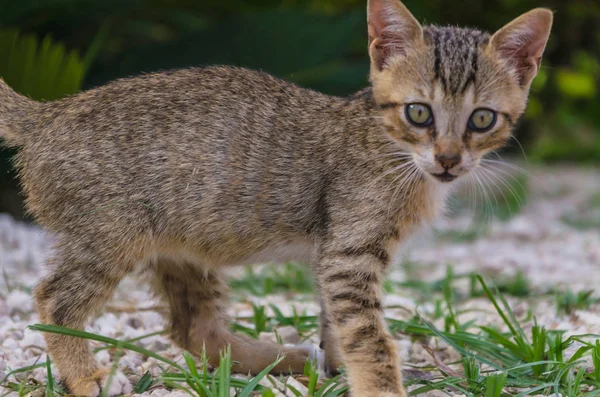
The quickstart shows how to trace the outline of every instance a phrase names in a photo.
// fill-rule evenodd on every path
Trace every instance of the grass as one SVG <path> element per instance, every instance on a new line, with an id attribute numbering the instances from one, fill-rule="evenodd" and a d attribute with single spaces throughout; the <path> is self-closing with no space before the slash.
<path id="1" fill-rule="evenodd" d="M 389 330 L 395 335 L 407 335 L 416 342 L 430 340 L 427 349 L 434 358 L 435 365 L 416 370 L 426 375 L 407 380 L 412 396 L 435 390 L 461 393 L 467 396 L 514 396 L 537 395 L 592 396 L 600 395 L 600 348 L 599 335 L 575 335 L 567 337 L 563 332 L 548 330 L 535 322 L 535 318 L 517 318 L 498 286 L 490 287 L 480 275 L 456 275 L 449 267 L 446 276 L 427 287 L 439 295 L 437 309 L 427 317 L 418 310 L 413 317 L 406 321 L 388 318 Z M 304 374 L 295 377 L 309 391 L 306 395 L 283 379 L 266 374 L 278 361 L 255 377 L 247 378 L 233 377 L 231 371 L 232 363 L 230 350 L 222 351 L 218 368 L 211 368 L 205 353 L 197 359 L 184 352 L 180 359 L 173 360 L 139 346 L 141 338 L 125 341 L 82 331 L 47 325 L 32 325 L 31 330 L 56 333 L 97 341 L 119 352 L 127 350 L 155 359 L 160 364 L 161 372 L 155 377 L 149 372 L 142 374 L 133 388 L 137 394 L 158 387 L 181 390 L 192 396 L 206 397 L 239 396 L 272 396 L 274 389 L 289 391 L 294 396 L 334 397 L 343 395 L 348 389 L 343 375 L 330 379 L 319 379 L 316 364 L 313 360 L 306 363 Z M 239 318 L 233 327 L 256 338 L 263 332 L 270 332 L 283 325 L 295 326 L 301 335 L 310 335 L 317 331 L 319 318 L 295 311 L 287 317 L 276 306 L 271 306 L 271 316 L 266 307 L 254 305 L 252 317 Z M 9 391 L 16 391 L 21 397 L 36 390 L 43 390 L 46 396 L 61 396 L 65 392 L 54 382 L 49 359 L 45 362 L 12 371 L 0 383 Z M 460 280 L 469 282 L 469 296 L 485 298 L 491 303 L 503 326 L 499 328 L 491 325 L 462 320 L 463 312 L 456 306 L 463 297 L 455 286 Z M 590 294 L 565 293 L 560 300 L 571 300 L 570 309 L 575 310 L 593 301 Z M 446 363 L 437 359 L 438 345 L 453 348 L 461 357 L 459 361 Z M 35 383 L 22 376 L 35 368 L 45 368 L 49 379 L 45 385 Z M 521 274 L 512 279 L 512 287 L 505 286 L 505 291 L 525 291 L 527 283 Z M 567 352 L 575 343 L 578 347 L 571 356 Z M 441 321 L 442 327 L 437 327 L 435 317 Z"/>
<path id="2" fill-rule="evenodd" d="M 573 313 L 577 310 L 584 310 L 589 309 L 591 305 L 600 303 L 600 297 L 595 297 L 593 290 L 581 291 L 575 293 L 569 289 L 557 292 L 556 295 L 557 312 L 569 315 Z"/>
<path id="3" fill-rule="evenodd" d="M 468 396 L 478 396 L 499 395 L 500 384 L 515 391 L 513 395 L 522 396 L 535 394 L 552 395 L 560 393 L 564 395 L 600 395 L 600 379 L 595 373 L 597 365 L 589 369 L 583 359 L 587 356 L 594 356 L 599 348 L 597 343 L 586 340 L 600 337 L 600 335 L 583 335 L 564 338 L 562 332 L 550 331 L 534 323 L 526 333 L 503 296 L 489 288 L 480 276 L 478 279 L 486 296 L 492 303 L 509 332 L 503 332 L 494 328 L 478 325 L 471 325 L 472 331 L 462 329 L 440 330 L 423 317 L 418 315 L 410 321 L 389 320 L 393 331 L 410 335 L 414 337 L 435 337 L 452 347 L 462 355 L 462 371 L 449 372 L 444 366 L 439 368 L 440 375 L 433 380 L 417 381 L 419 387 L 412 392 L 413 395 L 432 390 L 458 390 Z M 564 351 L 576 342 L 582 344 L 572 357 L 567 358 Z"/>
<path id="4" fill-rule="evenodd" d="M 253 312 L 252 316 L 244 317 L 238 317 L 233 323 L 233 328 L 235 331 L 242 332 L 254 338 L 258 338 L 261 332 L 276 332 L 277 327 L 292 326 L 296 329 L 301 337 L 305 340 L 309 337 L 314 334 L 318 326 L 318 317 L 309 315 L 304 312 L 299 313 L 295 306 L 291 316 L 285 316 L 278 307 L 272 304 L 268 306 L 275 315 L 271 317 L 266 315 L 266 307 L 252 304 Z"/>
<path id="5" fill-rule="evenodd" d="M 596 230 L 600 228 L 600 214 L 584 214 L 575 213 L 568 215 L 566 215 L 561 218 L 564 223 L 576 229 L 581 230 Z"/>
<path id="6" fill-rule="evenodd" d="M 473 272 L 458 274 L 454 273 L 452 266 L 447 266 L 446 276 L 440 279 L 432 281 L 425 281 L 418 279 L 411 279 L 401 282 L 393 282 L 388 280 L 388 292 L 411 289 L 416 295 L 413 296 L 417 302 L 424 303 L 431 301 L 431 297 L 437 294 L 452 294 L 455 302 L 460 302 L 474 298 L 485 296 L 484 290 L 481 288 L 477 279 L 478 274 Z M 524 298 L 538 296 L 546 296 L 555 292 L 551 291 L 538 291 L 534 290 L 529 279 L 522 272 L 518 272 L 511 276 L 502 276 L 496 277 L 496 288 L 502 293 L 512 296 Z M 468 284 L 466 288 L 460 288 L 456 285 L 461 282 Z"/>
<path id="7" fill-rule="evenodd" d="M 584 209 L 577 209 L 568 214 L 562 216 L 562 222 L 576 229 L 583 230 L 595 230 L 600 228 L 600 192 L 597 192 L 588 199 Z"/>
<path id="8" fill-rule="evenodd" d="M 288 293 L 292 294 L 305 293 L 310 293 L 314 291 L 314 285 L 311 271 L 308 266 L 290 262 L 282 266 L 262 266 L 260 270 L 256 270 L 254 266 L 247 266 L 242 277 L 231 279 L 229 283 L 232 289 L 237 292 L 243 291 L 256 296 L 264 296 L 276 293 Z"/>

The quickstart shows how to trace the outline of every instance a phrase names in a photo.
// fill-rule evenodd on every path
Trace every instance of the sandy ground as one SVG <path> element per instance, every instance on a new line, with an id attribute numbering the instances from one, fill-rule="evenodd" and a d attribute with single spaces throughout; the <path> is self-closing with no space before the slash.
<path id="1" fill-rule="evenodd" d="M 530 196 L 522 211 L 507 221 L 489 221 L 489 232 L 475 239 L 460 239 L 461 233 L 467 234 L 474 223 L 468 211 L 461 211 L 436 223 L 434 230 L 411 238 L 395 261 L 406 265 L 397 265 L 390 275 L 391 280 L 402 281 L 409 279 L 435 280 L 443 278 L 450 263 L 457 274 L 473 271 L 481 272 L 492 279 L 513 276 L 520 272 L 530 280 L 532 289 L 542 292 L 550 288 L 579 290 L 596 289 L 600 281 L 600 205 L 592 205 L 600 190 L 600 170 L 563 167 L 532 171 Z M 0 378 L 13 369 L 45 361 L 45 343 L 41 334 L 26 329 L 27 325 L 37 323 L 30 292 L 37 279 L 44 274 L 43 263 L 51 247 L 51 238 L 36 227 L 16 222 L 7 216 L 0 215 L 0 268 L 4 276 L 0 283 Z M 155 302 L 146 287 L 129 278 L 123 282 L 107 309 L 87 327 L 89 331 L 120 339 L 133 338 L 164 329 L 165 325 L 159 313 L 152 309 Z M 554 296 L 532 301 L 508 298 L 515 312 L 524 313 L 529 309 L 533 310 L 539 323 L 550 329 L 565 329 L 568 334 L 600 333 L 600 305 L 596 304 L 585 310 L 579 310 L 571 315 L 557 315 Z M 157 374 L 161 372 L 155 361 L 128 352 L 120 360 L 118 373 L 111 387 L 111 394 L 130 393 L 134 382 L 147 370 Z M 423 314 L 432 309 L 431 303 L 419 304 L 413 290 L 402 290 L 386 296 L 386 316 L 407 320 L 417 308 Z M 250 302 L 261 304 L 273 302 L 285 313 L 292 313 L 292 305 L 311 314 L 318 314 L 318 306 L 311 300 L 299 299 L 287 300 L 278 295 L 263 298 L 249 297 L 247 302 L 238 302 L 231 306 L 232 315 L 245 316 L 251 314 Z M 399 350 L 405 362 L 415 366 L 431 364 L 432 359 L 422 346 L 407 339 L 398 339 Z M 476 316 L 478 324 L 499 324 L 499 319 L 486 299 L 471 299 L 461 303 L 461 308 L 478 308 L 477 314 L 465 314 L 460 321 L 467 321 L 469 316 Z M 141 345 L 169 358 L 180 359 L 180 352 L 163 336 L 155 336 L 141 340 Z M 25 376 L 43 383 L 46 375 L 45 369 L 37 369 Z M 102 365 L 111 365 L 111 355 L 106 349 L 95 355 Z M 441 357 L 450 361 L 458 356 L 449 350 Z M 161 396 L 167 394 L 167 390 L 157 387 L 151 395 Z M 453 239 L 443 238 L 449 231 L 460 237 Z M 293 331 L 288 336 L 291 342 L 296 338 Z M 312 338 L 308 342 L 318 346 L 318 340 Z"/>

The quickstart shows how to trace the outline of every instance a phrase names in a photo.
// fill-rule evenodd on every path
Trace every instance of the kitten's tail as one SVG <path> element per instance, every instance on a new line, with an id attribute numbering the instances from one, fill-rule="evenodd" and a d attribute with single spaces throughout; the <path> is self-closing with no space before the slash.
<path id="1" fill-rule="evenodd" d="M 37 102 L 17 93 L 11 88 L 0 78 L 0 138 L 6 146 L 18 147 L 23 145 L 25 140 L 25 121 L 28 115 L 35 107 Z"/>

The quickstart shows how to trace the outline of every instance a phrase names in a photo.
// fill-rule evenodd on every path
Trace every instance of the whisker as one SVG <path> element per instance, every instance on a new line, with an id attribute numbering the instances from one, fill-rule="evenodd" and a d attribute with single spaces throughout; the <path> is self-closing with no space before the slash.
<path id="1" fill-rule="evenodd" d="M 375 159 L 380 161 L 384 163 L 378 165 L 382 166 L 385 166 L 391 163 L 398 161 L 400 161 L 404 163 L 410 162 L 412 160 L 412 156 L 382 156 Z"/>
<path id="2" fill-rule="evenodd" d="M 415 178 L 418 178 L 420 169 L 413 162 L 412 164 L 414 167 L 410 169 L 410 174 L 407 175 L 403 182 L 397 186 L 392 195 L 388 208 L 387 213 L 389 214 L 392 209 L 392 205 L 395 203 L 397 194 L 404 188 L 406 187 L 406 190 L 409 191 L 411 190 L 414 184 Z"/>
<path id="3" fill-rule="evenodd" d="M 406 184 L 406 182 L 414 172 L 414 168 L 409 168 L 396 177 L 388 186 L 390 186 L 386 190 L 387 193 L 390 189 L 394 189 L 392 195 L 394 198 L 398 191 L 401 191 Z M 394 201 L 390 198 L 388 207 L 387 212 L 389 214 L 392 208 Z M 403 178 L 403 181 L 396 186 L 394 186 L 397 181 Z"/>
<path id="4" fill-rule="evenodd" d="M 495 160 L 486 158 L 480 160 L 489 165 L 496 164 L 500 165 L 505 166 L 521 173 L 529 177 L 541 188 L 544 193 L 549 193 L 547 188 L 543 181 L 542 181 L 535 175 L 531 172 L 524 168 L 508 162 Z M 502 159 L 498 154 L 494 152 L 497 157 L 502 160 Z M 502 170 L 505 172 L 507 171 Z"/>
<path id="5" fill-rule="evenodd" d="M 397 146 L 398 144 L 399 143 L 394 140 L 388 140 L 388 141 L 381 144 L 381 146 L 379 146 L 379 149 L 382 149 L 388 146 L 389 145 L 395 145 Z"/>
<path id="6" fill-rule="evenodd" d="M 503 197 L 506 203 L 508 203 L 508 200 L 503 190 L 498 184 L 498 183 L 495 181 L 499 179 L 501 183 L 503 183 L 505 187 L 508 187 L 501 178 L 497 175 L 493 173 L 489 170 L 482 167 L 482 171 L 488 172 L 490 177 L 488 179 L 495 187 L 500 193 Z M 507 206 L 509 213 L 509 214 L 512 218 L 513 215 L 512 211 L 510 207 L 510 206 Z M 519 207 L 521 207 L 520 201 L 519 203 Z M 493 177 L 496 179 L 491 179 L 491 177 Z M 516 200 L 519 201 L 519 199 Z M 514 197 L 514 192 L 513 195 Z"/>
<path id="7" fill-rule="evenodd" d="M 377 157 L 378 158 L 396 157 L 399 158 L 411 158 L 412 156 L 412 154 L 403 152 L 395 152 L 391 153 L 385 153 Z"/>
<path id="8" fill-rule="evenodd" d="M 490 194 L 494 200 L 494 201 L 496 205 L 497 210 L 500 206 L 499 202 L 497 198 L 491 185 L 491 183 L 490 178 L 486 175 L 488 174 L 480 174 L 482 180 L 489 190 Z M 481 166 L 480 170 L 484 170 L 483 166 L 482 168 Z M 492 214 L 493 216 L 493 211 Z"/>
<path id="9" fill-rule="evenodd" d="M 406 170 L 410 170 L 414 163 L 410 162 L 405 162 L 397 166 L 387 170 L 380 175 L 369 183 L 365 188 L 364 197 L 370 192 L 370 188 L 376 183 L 387 176 L 395 173 L 400 172 L 400 175 L 396 176 L 390 185 L 393 185 L 394 181 L 395 181 L 403 175 Z M 384 191 L 385 193 L 390 188 L 386 188 Z"/>
<path id="10" fill-rule="evenodd" d="M 485 171 L 499 180 L 511 193 L 517 202 L 520 209 L 524 204 L 524 203 L 523 199 L 507 181 L 499 175 L 495 174 L 491 169 L 488 169 L 484 167 L 481 167 L 482 170 Z M 506 201 L 508 201 L 505 195 L 504 197 Z M 504 194 L 501 189 L 501 192 L 504 196 Z"/>
<path id="11" fill-rule="evenodd" d="M 510 138 L 515 140 L 515 141 L 518 145 L 519 146 L 522 153 L 527 166 L 529 166 L 529 162 L 525 151 L 521 143 L 517 138 L 516 136 L 512 135 L 511 134 Z"/>
<path id="12" fill-rule="evenodd" d="M 501 168 L 492 164 L 486 164 L 482 166 L 482 168 L 486 168 L 486 166 L 489 170 L 493 170 L 501 173 L 505 175 L 515 181 L 524 191 L 526 190 L 521 181 L 512 174 Z"/>
<path id="13" fill-rule="evenodd" d="M 469 201 L 470 201 L 468 210 L 470 215 L 471 214 L 472 214 L 471 223 L 472 225 L 475 221 L 475 215 L 477 208 L 477 198 L 476 194 L 477 194 L 474 179 L 473 177 L 472 177 L 468 179 L 469 185 Z"/>
<path id="14" fill-rule="evenodd" d="M 477 168 L 473 174 L 475 177 L 477 181 L 477 185 L 480 189 L 482 193 L 484 200 L 483 199 L 485 205 L 484 208 L 484 221 L 483 219 L 484 226 L 486 226 L 486 222 L 490 222 L 491 224 L 491 214 L 492 213 L 488 212 L 490 208 L 490 203 L 489 196 L 486 189 L 482 182 L 479 173 Z"/>
<path id="15" fill-rule="evenodd" d="M 381 165 L 384 166 L 385 166 L 394 162 L 397 161 L 410 159 L 412 157 L 408 156 L 406 157 L 404 156 L 382 156 L 377 158 L 379 160 L 385 160 L 385 162 Z"/>
<path id="16" fill-rule="evenodd" d="M 490 163 L 501 164 L 514 169 L 523 173 L 529 176 L 535 177 L 530 171 L 524 168 L 503 160 L 498 154 L 494 152 L 493 154 L 497 156 L 500 160 L 496 160 L 487 158 L 482 158 L 481 161 L 483 162 Z"/>

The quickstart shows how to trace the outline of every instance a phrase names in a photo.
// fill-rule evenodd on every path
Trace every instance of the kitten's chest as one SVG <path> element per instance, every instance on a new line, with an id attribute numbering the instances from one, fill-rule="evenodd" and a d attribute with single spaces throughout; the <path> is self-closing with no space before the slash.
<path id="1" fill-rule="evenodd" d="M 449 186 L 427 180 L 423 180 L 421 184 L 414 187 L 413 191 L 409 192 L 406 198 L 399 206 L 397 221 L 400 230 L 404 230 L 407 235 L 405 237 L 413 233 L 417 228 L 430 226 L 433 221 L 444 213 L 448 196 L 450 192 Z"/>

